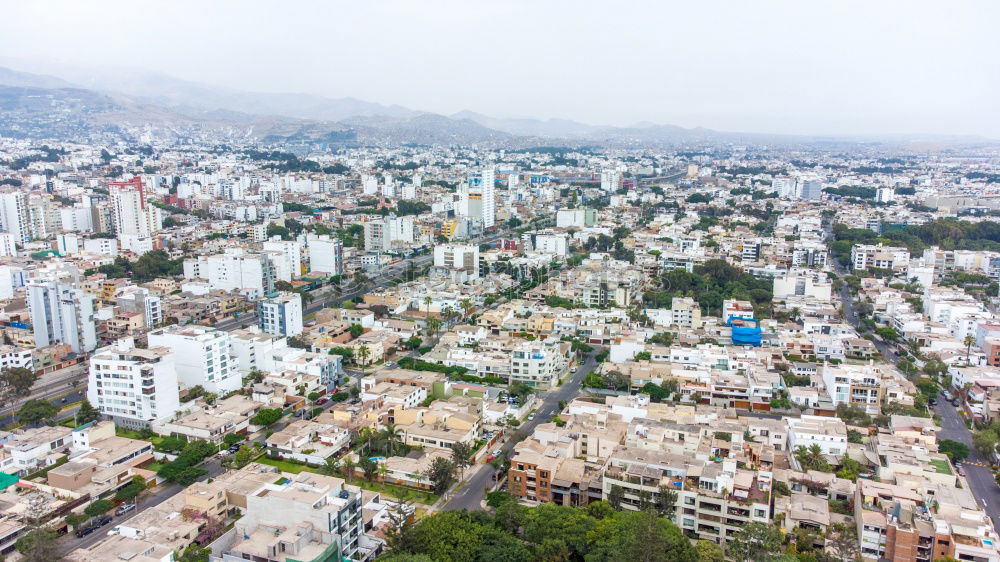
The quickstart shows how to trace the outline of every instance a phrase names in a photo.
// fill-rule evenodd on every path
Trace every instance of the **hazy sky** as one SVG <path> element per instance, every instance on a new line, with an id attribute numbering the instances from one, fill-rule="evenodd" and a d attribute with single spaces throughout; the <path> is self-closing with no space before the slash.
<path id="1" fill-rule="evenodd" d="M 362 99 L 448 114 L 466 109 L 496 116 L 558 117 L 600 124 L 626 125 L 641 121 L 734 131 L 831 134 L 918 133 L 980 134 L 1000 138 L 1000 4 L 997 0 L 731 1 L 455 1 L 416 0 L 308 1 L 46 1 L 0 0 L 0 56 L 45 58 L 74 63 L 123 65 L 158 71 L 181 78 L 254 91 L 301 92 Z"/>

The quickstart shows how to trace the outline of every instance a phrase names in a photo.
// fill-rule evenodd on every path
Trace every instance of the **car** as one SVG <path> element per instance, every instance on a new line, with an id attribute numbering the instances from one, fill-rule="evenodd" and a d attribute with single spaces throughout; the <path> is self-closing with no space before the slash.
<path id="1" fill-rule="evenodd" d="M 953 398 L 951 401 L 952 405 L 955 407 L 959 407 L 960 403 L 958 399 L 957 398 Z"/>
<path id="2" fill-rule="evenodd" d="M 496 458 L 502 456 L 503 452 L 502 449 L 498 449 L 493 452 L 492 456 Z"/>
<path id="3" fill-rule="evenodd" d="M 527 418 L 528 421 L 532 421 L 535 417 L 535 415 L 536 414 L 532 413 L 528 415 Z"/>
<path id="4" fill-rule="evenodd" d="M 121 504 L 117 509 L 115 513 L 116 516 L 121 516 L 126 514 L 136 509 L 136 504 Z"/>
<path id="5" fill-rule="evenodd" d="M 935 406 L 937 405 L 937 401 L 936 398 L 931 398 L 928 400 L 928 404 L 931 406 Z"/>
<path id="6" fill-rule="evenodd" d="M 328 402 L 328 399 L 326 398 L 320 398 L 314 403 L 317 405 L 322 405 Z"/>
<path id="7" fill-rule="evenodd" d="M 234 453 L 238 451 L 242 448 L 243 444 L 232 444 L 228 449 L 229 453 Z"/>
<path id="8" fill-rule="evenodd" d="M 952 400 L 953 397 L 952 396 L 950 392 L 946 390 L 944 390 L 943 389 L 942 394 L 946 400 Z"/>
<path id="9" fill-rule="evenodd" d="M 93 524 L 97 527 L 101 527 L 107 524 L 112 522 L 113 518 L 109 515 L 104 515 L 97 518 Z M 132 507 L 135 508 L 134 504 Z"/>
<path id="10" fill-rule="evenodd" d="M 94 532 L 99 527 L 91 526 L 80 528 L 75 531 L 75 535 L 79 538 L 85 537 Z"/>

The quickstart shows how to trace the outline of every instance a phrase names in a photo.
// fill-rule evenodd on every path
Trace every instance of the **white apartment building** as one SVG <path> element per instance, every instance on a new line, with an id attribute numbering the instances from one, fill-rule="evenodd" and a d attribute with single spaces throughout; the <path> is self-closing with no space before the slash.
<path id="1" fill-rule="evenodd" d="M 344 271 L 343 242 L 337 237 L 326 235 L 316 236 L 311 235 L 306 238 L 309 256 L 310 272 L 320 272 L 332 275 L 342 275 Z"/>
<path id="2" fill-rule="evenodd" d="M 858 270 L 873 268 L 899 270 L 903 270 L 909 265 L 910 254 L 906 248 L 879 245 L 853 245 L 851 252 L 851 261 L 853 269 Z"/>
<path id="3" fill-rule="evenodd" d="M 59 281 L 40 281 L 29 285 L 27 304 L 30 312 L 36 347 L 43 347 L 57 343 L 69 344 L 75 353 L 87 353 L 97 348 L 97 339 L 95 321 L 95 296 L 85 292 L 70 283 Z"/>
<path id="4" fill-rule="evenodd" d="M 615 192 L 621 187 L 621 175 L 617 170 L 609 169 L 601 170 L 600 179 L 601 190 L 607 193 Z"/>
<path id="5" fill-rule="evenodd" d="M 229 291 L 240 291 L 253 300 L 273 291 L 276 278 L 275 267 L 268 254 L 252 254 L 241 248 L 229 248 L 224 253 L 211 256 L 202 256 L 184 261 L 184 275 L 186 279 L 207 279 L 211 288 Z"/>
<path id="6" fill-rule="evenodd" d="M 99 350 L 91 357 L 87 396 L 90 403 L 118 425 L 135 428 L 147 427 L 151 423 L 164 421 L 174 415 L 180 408 L 178 380 L 174 365 L 168 358 L 170 354 L 169 349 L 153 347 L 146 349 L 136 348 L 132 339 L 124 339 L 111 346 Z"/>
<path id="7" fill-rule="evenodd" d="M 17 256 L 17 243 L 18 243 L 16 235 L 8 232 L 0 233 L 0 257 L 12 257 Z"/>
<path id="8" fill-rule="evenodd" d="M 479 278 L 479 246 L 472 244 L 441 244 L 434 247 L 434 267 L 445 271 L 451 274 L 461 272 L 466 280 Z"/>
<path id="9" fill-rule="evenodd" d="M 846 454 L 848 445 L 847 426 L 841 419 L 834 417 L 804 415 L 799 418 L 786 417 L 785 421 L 788 427 L 788 450 L 795 451 L 800 446 L 808 449 L 813 445 L 818 445 L 824 455 L 839 457 Z"/>
<path id="10" fill-rule="evenodd" d="M 258 327 L 265 333 L 282 336 L 297 336 L 303 332 L 303 313 L 301 296 L 296 293 L 285 292 L 270 295 L 257 303 Z"/>
<path id="11" fill-rule="evenodd" d="M 775 299 L 786 299 L 800 297 L 819 302 L 832 302 L 832 284 L 823 273 L 806 270 L 792 270 L 774 278 L 773 294 Z"/>
<path id="12" fill-rule="evenodd" d="M 23 191 L 0 192 L 0 231 L 13 234 L 17 243 L 22 244 L 31 239 L 27 193 Z"/>
<path id="13" fill-rule="evenodd" d="M 116 295 L 116 303 L 123 311 L 143 314 L 145 325 L 149 330 L 163 324 L 163 310 L 160 296 L 151 292 L 146 288 L 135 286 L 129 286 L 121 288 Z"/>
<path id="14" fill-rule="evenodd" d="M 567 239 L 565 234 L 545 233 L 547 234 L 538 234 L 534 236 L 534 251 L 553 254 L 564 258 L 568 253 Z"/>
<path id="15" fill-rule="evenodd" d="M 554 388 L 560 377 L 565 371 L 568 365 L 568 361 L 565 355 L 560 352 L 559 344 L 536 341 L 531 342 L 525 341 L 516 345 L 510 356 L 510 385 L 521 381 L 533 387 L 546 388 Z"/>
<path id="16" fill-rule="evenodd" d="M 239 389 L 242 385 L 241 376 L 231 355 L 231 345 L 232 337 L 229 332 L 208 327 L 193 325 L 183 326 L 176 325 L 152 331 L 148 335 L 149 347 L 162 347 L 170 351 L 168 358 L 174 365 L 178 381 L 186 387 L 202 386 L 206 391 L 222 396 Z"/>
<path id="17" fill-rule="evenodd" d="M 835 405 L 844 404 L 856 404 L 862 407 L 869 415 L 877 415 L 881 412 L 882 382 L 882 371 L 877 365 L 836 365 L 824 364 L 822 368 L 822 378 L 828 395 Z"/>
<path id="18" fill-rule="evenodd" d="M 127 236 L 148 237 L 162 229 L 162 213 L 157 207 L 147 204 L 141 183 L 113 183 L 108 186 L 116 236 Z"/>
<path id="19" fill-rule="evenodd" d="M 286 241 L 277 236 L 273 236 L 267 241 L 263 242 L 263 251 L 269 254 L 271 260 L 275 267 L 275 280 L 289 281 L 300 276 L 302 272 L 302 245 L 297 241 Z"/>
<path id="20" fill-rule="evenodd" d="M 496 211 L 495 202 L 495 181 L 496 169 L 492 166 L 488 166 L 482 170 L 481 181 L 482 207 L 482 217 L 484 229 L 492 228 L 495 224 L 495 215 Z"/>

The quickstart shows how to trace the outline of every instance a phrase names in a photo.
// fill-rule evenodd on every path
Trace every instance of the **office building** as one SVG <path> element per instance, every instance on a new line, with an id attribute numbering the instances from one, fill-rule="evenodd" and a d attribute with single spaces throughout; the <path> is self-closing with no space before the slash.
<path id="1" fill-rule="evenodd" d="M 108 186 L 115 232 L 119 236 L 127 236 L 148 237 L 162 228 L 162 217 L 159 209 L 152 205 L 147 204 L 142 179 L 137 176 L 126 182 L 111 182 Z"/>

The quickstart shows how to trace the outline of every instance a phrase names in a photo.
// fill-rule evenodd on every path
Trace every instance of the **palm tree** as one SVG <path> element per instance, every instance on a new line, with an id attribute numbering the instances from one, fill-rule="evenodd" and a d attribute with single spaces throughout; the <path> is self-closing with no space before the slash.
<path id="1" fill-rule="evenodd" d="M 358 349 L 356 355 L 357 362 L 359 366 L 361 366 L 362 370 L 366 369 L 368 359 L 369 359 L 371 353 L 369 348 L 365 345 L 361 345 Z"/>
<path id="2" fill-rule="evenodd" d="M 385 463 L 380 463 L 376 471 L 376 473 L 379 478 L 381 482 L 385 483 L 390 471 Z"/>
<path id="3" fill-rule="evenodd" d="M 971 350 L 972 345 L 975 344 L 975 338 L 970 335 L 966 335 L 963 341 L 967 348 L 967 355 L 966 359 L 967 364 L 971 364 L 970 360 Z"/>
<path id="4" fill-rule="evenodd" d="M 355 474 L 356 463 L 349 455 L 344 457 L 343 461 L 340 464 L 341 471 L 345 479 L 348 483 L 350 483 Z"/>
<path id="5" fill-rule="evenodd" d="M 432 304 L 433 300 L 431 296 L 428 295 L 424 297 L 423 301 L 426 307 L 426 315 L 429 316 L 430 314 L 430 305 Z"/>
<path id="6" fill-rule="evenodd" d="M 340 461 L 332 457 L 326 458 L 325 464 L 319 467 L 319 473 L 325 475 L 329 476 L 333 476 L 340 472 L 341 468 Z"/>
<path id="7" fill-rule="evenodd" d="M 386 449 L 385 450 L 386 456 L 391 456 L 395 454 L 398 445 L 402 444 L 401 434 L 403 430 L 390 423 L 385 425 L 381 433 L 381 438 L 384 439 Z"/>
<path id="8" fill-rule="evenodd" d="M 471 300 L 467 298 L 461 300 L 459 304 L 462 309 L 463 313 L 463 317 L 467 316 L 469 310 L 472 306 Z"/>

